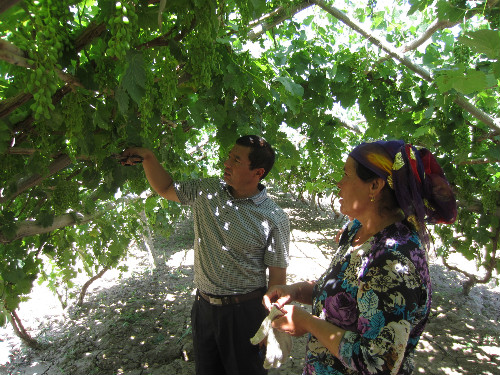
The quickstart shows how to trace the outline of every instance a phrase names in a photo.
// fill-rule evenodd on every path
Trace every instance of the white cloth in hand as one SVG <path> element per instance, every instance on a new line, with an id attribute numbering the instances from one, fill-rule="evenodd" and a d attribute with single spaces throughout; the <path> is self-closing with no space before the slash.
<path id="1" fill-rule="evenodd" d="M 269 369 L 272 367 L 277 368 L 281 366 L 288 358 L 292 348 L 292 338 L 288 333 L 272 328 L 272 322 L 275 318 L 284 315 L 274 304 L 269 314 L 263 321 L 257 333 L 250 339 L 251 343 L 255 345 L 261 342 L 267 337 L 267 341 L 266 356 L 264 362 L 264 368 Z"/>

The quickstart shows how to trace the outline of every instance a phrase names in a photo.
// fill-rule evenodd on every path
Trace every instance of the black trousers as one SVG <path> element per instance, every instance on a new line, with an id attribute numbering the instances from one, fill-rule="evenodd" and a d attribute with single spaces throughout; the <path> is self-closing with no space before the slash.
<path id="1" fill-rule="evenodd" d="M 263 368 L 264 356 L 259 353 L 260 349 L 258 345 L 251 345 L 250 340 L 258 330 L 267 313 L 260 297 L 242 303 L 220 306 L 211 304 L 205 300 L 197 293 L 191 312 L 193 340 L 196 372 L 197 375 L 264 375 L 268 372 Z"/>

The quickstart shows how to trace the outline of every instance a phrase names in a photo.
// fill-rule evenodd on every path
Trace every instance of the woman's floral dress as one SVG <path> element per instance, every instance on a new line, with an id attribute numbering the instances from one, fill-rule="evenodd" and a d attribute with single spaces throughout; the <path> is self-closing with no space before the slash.
<path id="1" fill-rule="evenodd" d="M 346 330 L 339 347 L 340 359 L 332 354 L 311 334 L 307 345 L 306 362 L 303 374 L 333 375 L 354 374 L 412 374 L 414 366 L 413 356 L 421 334 L 428 319 L 431 303 L 431 284 L 426 256 L 417 233 L 404 222 L 400 222 L 390 225 L 357 248 L 351 246 L 352 239 L 361 226 L 360 221 L 354 220 L 347 225 L 339 241 L 339 247 L 329 268 L 317 282 L 313 294 L 313 314 L 322 318 Z"/>

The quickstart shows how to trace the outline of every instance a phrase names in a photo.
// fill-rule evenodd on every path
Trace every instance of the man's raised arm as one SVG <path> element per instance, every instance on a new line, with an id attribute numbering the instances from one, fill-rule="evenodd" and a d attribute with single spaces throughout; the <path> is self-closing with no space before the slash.
<path id="1" fill-rule="evenodd" d="M 162 166 L 152 151 L 146 148 L 133 147 L 125 150 L 121 155 L 124 157 L 130 157 L 121 163 L 125 165 L 133 165 L 135 164 L 133 156 L 138 156 L 142 158 L 142 164 L 148 181 L 153 189 L 161 196 L 169 200 L 179 202 L 179 199 L 174 188 L 174 182 L 171 176 Z"/>

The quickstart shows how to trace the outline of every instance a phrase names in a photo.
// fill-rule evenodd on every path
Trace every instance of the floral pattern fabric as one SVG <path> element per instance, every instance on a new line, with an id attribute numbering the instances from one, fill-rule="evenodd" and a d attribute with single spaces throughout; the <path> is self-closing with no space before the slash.
<path id="1" fill-rule="evenodd" d="M 392 224 L 358 247 L 351 247 L 352 239 L 361 226 L 360 221 L 354 220 L 347 225 L 339 241 L 339 247 L 328 269 L 317 282 L 313 294 L 313 314 L 347 331 L 339 346 L 340 359 L 336 357 L 323 346 L 314 336 L 310 335 L 307 346 L 306 360 L 303 375 L 331 375 L 376 374 L 407 375 L 413 373 L 414 364 L 413 360 L 415 349 L 429 316 L 431 303 L 431 283 L 425 251 L 422 246 L 418 234 L 403 222 Z"/>

